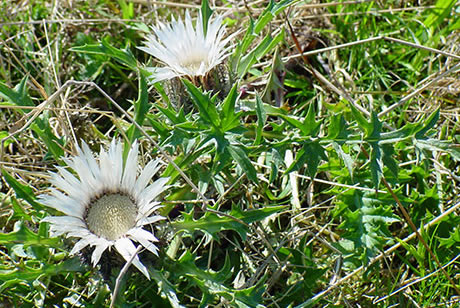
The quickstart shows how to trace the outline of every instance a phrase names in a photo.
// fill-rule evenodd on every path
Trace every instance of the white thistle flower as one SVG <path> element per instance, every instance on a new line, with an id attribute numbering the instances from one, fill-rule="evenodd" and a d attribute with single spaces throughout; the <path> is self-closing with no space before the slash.
<path id="1" fill-rule="evenodd" d="M 143 229 L 144 225 L 154 223 L 165 218 L 158 215 L 150 215 L 160 207 L 158 202 L 153 202 L 154 198 L 166 189 L 167 178 L 159 178 L 152 184 L 147 186 L 151 179 L 160 168 L 159 164 L 160 160 L 150 161 L 137 178 L 138 160 L 138 146 L 136 141 L 131 147 L 124 165 L 122 155 L 122 143 L 113 139 L 107 152 L 101 148 L 98 161 L 93 155 L 87 144 L 83 142 L 81 148 L 77 148 L 78 155 L 64 161 L 76 172 L 78 178 L 62 167 L 57 167 L 58 173 L 52 173 L 50 182 L 54 185 L 50 194 L 39 196 L 42 203 L 65 214 L 65 216 L 56 216 L 43 218 L 42 222 L 49 222 L 52 235 L 56 236 L 65 234 L 69 237 L 76 237 L 80 239 L 69 253 L 74 254 L 89 245 L 95 247 L 91 259 L 94 266 L 98 263 L 103 252 L 113 246 L 122 255 L 125 260 L 130 260 L 137 250 L 132 240 L 136 241 L 154 254 L 158 256 L 158 249 L 154 243 L 158 241 L 152 233 Z M 147 269 L 136 256 L 132 262 L 143 274 L 149 278 Z"/>
<path id="2" fill-rule="evenodd" d="M 228 50 L 233 46 L 225 47 L 233 36 L 230 36 L 223 40 L 225 29 L 222 25 L 222 16 L 217 16 L 213 21 L 209 20 L 206 35 L 203 32 L 203 20 L 200 13 L 195 29 L 193 26 L 189 12 L 187 10 L 184 24 L 181 18 L 177 21 L 172 17 L 171 23 L 167 25 L 160 22 L 157 27 L 152 27 L 154 34 L 148 35 L 145 42 L 146 47 L 138 47 L 142 50 L 157 58 L 165 67 L 150 67 L 146 69 L 152 73 L 152 82 L 158 82 L 176 77 L 187 76 L 192 77 L 201 76 L 205 76 L 208 72 L 219 64 L 229 55 Z"/>

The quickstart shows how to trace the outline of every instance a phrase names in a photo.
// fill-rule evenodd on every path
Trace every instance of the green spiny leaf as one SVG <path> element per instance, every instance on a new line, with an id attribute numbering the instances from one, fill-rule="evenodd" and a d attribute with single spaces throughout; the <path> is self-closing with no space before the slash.
<path id="1" fill-rule="evenodd" d="M 238 163 L 249 179 L 256 183 L 258 182 L 257 176 L 257 172 L 251 162 L 244 149 L 238 146 L 230 145 L 226 148 L 232 158 Z"/>
<path id="2" fill-rule="evenodd" d="M 231 218 L 226 216 L 219 216 L 216 214 L 208 212 L 198 219 L 193 219 L 193 213 L 187 214 L 185 212 L 183 221 L 175 221 L 171 223 L 174 229 L 178 231 L 185 231 L 192 233 L 197 230 L 200 230 L 213 237 L 218 240 L 217 233 L 224 230 L 235 230 L 241 237 L 244 240 L 248 231 L 246 226 Z M 240 210 L 237 206 L 233 206 L 229 215 L 241 220 L 247 224 L 257 221 L 259 221 L 285 208 L 284 206 L 280 206 L 266 207 L 259 209 L 244 211 Z"/>
<path id="3" fill-rule="evenodd" d="M 3 169 L 1 169 L 4 178 L 8 184 L 12 187 L 15 192 L 17 197 L 26 200 L 34 209 L 38 211 L 43 210 L 43 208 L 40 204 L 35 201 L 35 196 L 33 191 L 30 186 L 25 185 L 18 182 L 16 179 Z"/>

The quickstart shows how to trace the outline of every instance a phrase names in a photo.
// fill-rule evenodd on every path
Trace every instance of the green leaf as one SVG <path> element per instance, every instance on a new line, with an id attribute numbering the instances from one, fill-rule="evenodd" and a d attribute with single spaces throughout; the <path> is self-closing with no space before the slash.
<path id="1" fill-rule="evenodd" d="M 43 210 L 43 206 L 36 202 L 34 193 L 31 187 L 20 183 L 5 170 L 3 168 L 1 171 L 3 176 L 5 180 L 11 187 L 15 192 L 16 196 L 25 200 L 36 210 L 38 211 Z"/>
<path id="2" fill-rule="evenodd" d="M 149 110 L 149 106 L 148 91 L 147 83 L 145 77 L 141 74 L 139 74 L 139 90 L 138 99 L 134 103 L 134 121 L 141 126 L 143 126 L 143 123 Z M 133 123 L 128 130 L 127 133 L 130 143 L 133 143 L 135 139 L 136 139 L 140 136 L 140 132 Z"/>
<path id="3" fill-rule="evenodd" d="M 71 48 L 71 51 L 92 54 L 96 54 L 108 56 L 114 59 L 120 63 L 128 67 L 133 70 L 137 70 L 138 65 L 136 59 L 129 48 L 121 49 L 116 48 L 110 45 L 109 41 L 109 37 L 104 37 L 100 44 L 94 44 L 75 47 Z"/>
<path id="4" fill-rule="evenodd" d="M 449 249 L 453 246 L 456 245 L 454 246 L 458 249 L 460 249 L 460 229 L 457 225 L 452 232 L 451 230 L 449 233 L 449 237 L 447 238 L 439 238 L 440 244 L 440 246 L 444 246 Z"/>
<path id="5" fill-rule="evenodd" d="M 286 174 L 292 171 L 297 171 L 302 168 L 305 163 L 307 164 L 307 170 L 310 177 L 313 178 L 315 177 L 320 160 L 328 160 L 328 159 L 325 153 L 325 149 L 320 145 L 318 140 L 316 141 L 307 140 L 303 144 L 303 146 L 296 155 L 296 159 L 288 168 L 285 172 Z"/>
<path id="6" fill-rule="evenodd" d="M 199 110 L 201 118 L 205 123 L 210 124 L 217 130 L 220 131 L 220 120 L 215 104 L 208 95 L 204 94 L 194 85 L 189 81 L 183 78 L 183 82 L 187 90 L 190 94 L 194 102 L 197 106 Z"/>
<path id="7" fill-rule="evenodd" d="M 8 86 L 0 82 L 0 96 L 17 106 L 34 106 L 34 105 L 27 92 L 27 84 L 28 76 L 26 75 L 14 89 L 9 88 Z M 25 110 L 22 112 L 26 112 L 29 110 Z"/>
<path id="8" fill-rule="evenodd" d="M 176 293 L 177 293 L 176 289 L 172 283 L 165 277 L 161 271 L 158 271 L 152 268 L 149 271 L 151 278 L 156 281 L 157 284 L 160 291 L 160 294 L 168 299 L 172 307 L 186 307 L 182 305 L 181 305 L 178 298 L 177 297 Z"/>
<path id="9" fill-rule="evenodd" d="M 394 148 L 392 144 L 384 144 L 380 146 L 383 153 L 382 159 L 383 165 L 387 167 L 395 178 L 397 179 L 398 177 L 398 172 L 399 168 L 398 163 L 394 158 L 395 152 L 394 153 Z"/>
<path id="10" fill-rule="evenodd" d="M 371 175 L 372 179 L 375 189 L 378 189 L 381 179 L 383 175 L 382 164 L 382 159 L 381 150 L 378 144 L 376 143 L 370 143 L 372 149 L 370 155 L 370 163 Z"/>
<path id="11" fill-rule="evenodd" d="M 238 99 L 237 86 L 236 82 L 223 102 L 222 106 L 221 121 L 221 126 L 224 133 L 240 125 L 240 121 L 239 120 L 241 112 L 235 114 L 235 105 Z"/>
<path id="12" fill-rule="evenodd" d="M 284 99 L 284 94 L 285 90 L 284 85 L 284 80 L 286 72 L 285 66 L 281 59 L 279 48 L 277 48 L 274 55 L 272 65 L 269 74 L 266 86 L 264 89 L 262 96 L 262 100 L 268 104 L 272 104 L 274 99 L 275 103 L 275 106 L 278 107 L 282 106 Z"/>
<path id="13" fill-rule="evenodd" d="M 345 165 L 350 175 L 351 181 L 354 182 L 353 175 L 353 171 L 354 161 L 349 154 L 345 153 L 342 148 L 340 144 L 334 141 L 333 140 L 332 145 L 333 147 L 339 157 L 341 158 Z"/>
<path id="14" fill-rule="evenodd" d="M 24 244 L 25 246 L 34 245 L 45 245 L 55 247 L 60 243 L 60 238 L 52 238 L 41 236 L 37 233 L 35 233 L 24 226 L 23 222 L 17 222 L 15 226 L 15 231 L 8 233 L 0 233 L 0 244 L 4 245 L 7 244 L 14 244 L 12 243 Z"/>
<path id="15" fill-rule="evenodd" d="M 244 75 L 252 66 L 255 63 L 283 40 L 284 36 L 284 28 L 276 37 L 272 38 L 270 34 L 267 34 L 261 42 L 252 50 L 248 53 L 242 57 L 238 64 L 237 71 L 237 76 L 240 77 Z"/>
<path id="16" fill-rule="evenodd" d="M 349 140 L 349 134 L 348 125 L 342 113 L 337 115 L 333 115 L 330 119 L 329 125 L 327 125 L 328 129 L 328 138 L 334 140 L 340 144 L 342 144 L 347 141 Z"/>
<path id="17" fill-rule="evenodd" d="M 251 162 L 244 149 L 238 146 L 230 145 L 226 148 L 232 158 L 238 163 L 249 179 L 256 183 L 258 182 L 257 176 L 257 172 Z"/>
<path id="18" fill-rule="evenodd" d="M 359 127 L 364 131 L 366 136 L 369 136 L 372 131 L 372 127 L 371 123 L 369 123 L 360 111 L 359 111 L 350 103 L 349 105 L 353 116 L 355 120 L 356 120 Z"/>
<path id="19" fill-rule="evenodd" d="M 198 230 L 202 231 L 218 240 L 217 233 L 224 230 L 235 230 L 245 241 L 247 232 L 249 231 L 246 226 L 231 218 L 226 216 L 220 216 L 213 213 L 207 212 L 201 217 L 197 219 L 193 218 L 194 214 L 192 211 L 190 214 L 184 213 L 184 219 L 180 221 L 175 221 L 171 223 L 172 226 L 177 232 L 184 231 L 188 232 L 192 235 L 194 231 Z M 266 207 L 259 209 L 243 211 L 236 206 L 233 206 L 229 215 L 241 220 L 247 224 L 264 219 L 275 213 L 280 211 L 286 207 L 283 206 L 276 206 Z"/>
<path id="20" fill-rule="evenodd" d="M 53 133 L 49 124 L 47 117 L 42 118 L 38 118 L 32 123 L 30 127 L 40 138 L 46 145 L 48 149 L 55 159 L 59 161 L 64 154 L 63 145 L 63 140 L 56 137 Z"/>
<path id="21" fill-rule="evenodd" d="M 264 128 L 267 118 L 267 117 L 264 106 L 262 101 L 258 95 L 256 95 L 256 105 L 257 123 L 256 138 L 254 142 L 254 146 L 260 144 L 262 137 L 263 128 Z"/>
<path id="22" fill-rule="evenodd" d="M 202 0 L 200 13 L 201 13 L 203 24 L 203 32 L 206 37 L 208 24 L 211 14 L 212 16 L 213 11 L 210 7 L 208 1 L 206 0 Z"/>
<path id="23" fill-rule="evenodd" d="M 315 113 L 313 104 L 310 104 L 308 110 L 308 111 L 303 123 L 303 129 L 302 131 L 304 136 L 315 136 L 317 135 L 320 128 L 320 122 L 315 120 L 316 113 Z"/>
<path id="24" fill-rule="evenodd" d="M 390 205 L 376 198 L 374 193 L 364 193 L 357 191 L 342 195 L 338 205 L 344 210 L 340 215 L 344 221 L 338 227 L 344 231 L 343 238 L 351 241 L 355 244 L 351 246 L 351 253 L 360 258 L 364 265 L 371 258 L 381 251 L 384 245 L 388 243 L 392 237 L 388 229 L 389 225 L 399 221 L 398 217 L 394 215 Z"/>
<path id="25" fill-rule="evenodd" d="M 18 283 L 21 283 L 25 281 L 31 283 L 39 277 L 42 276 L 49 277 L 63 273 L 74 272 L 79 272 L 84 270 L 84 268 L 81 264 L 79 257 L 75 257 L 58 264 L 39 264 L 42 265 L 38 268 L 27 266 L 27 264 L 20 264 L 18 268 L 7 270 L 2 270 L 0 273 L 0 281 L 7 282 L 12 280 Z M 0 287 L 0 292 L 4 287 L 4 283 Z"/>
<path id="26" fill-rule="evenodd" d="M 440 113 L 440 108 L 438 108 L 435 112 L 430 115 L 425 121 L 424 125 L 416 132 L 415 137 L 417 139 L 421 139 L 426 138 L 425 135 L 430 129 L 434 127 L 439 119 Z"/>

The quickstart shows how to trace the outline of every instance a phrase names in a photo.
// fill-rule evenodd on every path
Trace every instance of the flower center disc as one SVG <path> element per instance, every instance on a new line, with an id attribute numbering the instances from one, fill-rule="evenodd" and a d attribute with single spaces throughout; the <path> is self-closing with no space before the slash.
<path id="1" fill-rule="evenodd" d="M 119 194 L 110 194 L 108 195 L 104 195 L 92 203 L 90 204 L 86 218 L 86 223 L 90 231 L 99 236 L 103 237 L 108 240 L 115 240 L 121 237 L 130 229 L 135 226 L 137 213 L 137 208 L 133 202 L 128 196 Z"/>

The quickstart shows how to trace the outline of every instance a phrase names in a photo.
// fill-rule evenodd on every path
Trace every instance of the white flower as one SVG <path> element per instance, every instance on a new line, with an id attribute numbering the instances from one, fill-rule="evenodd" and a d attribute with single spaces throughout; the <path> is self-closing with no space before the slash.
<path id="1" fill-rule="evenodd" d="M 156 27 L 152 27 L 154 34 L 148 35 L 145 42 L 146 47 L 140 47 L 138 48 L 156 57 L 165 67 L 154 67 L 147 68 L 152 74 L 152 82 L 156 82 L 176 77 L 187 76 L 192 77 L 205 75 L 212 69 L 219 64 L 229 55 L 227 52 L 233 46 L 225 47 L 229 41 L 234 36 L 230 36 L 223 40 L 225 29 L 222 25 L 222 16 L 216 17 L 213 21 L 209 20 L 206 35 L 203 32 L 203 21 L 200 13 L 198 19 L 195 29 L 193 26 L 189 12 L 187 10 L 184 24 L 181 18 L 177 21 L 172 17 L 171 23 L 167 25 L 161 23 Z"/>
<path id="2" fill-rule="evenodd" d="M 93 267 L 98 263 L 103 252 L 108 248 L 114 247 L 126 260 L 130 260 L 137 250 L 132 240 L 136 241 L 154 254 L 158 256 L 158 248 L 152 243 L 158 241 L 152 233 L 142 229 L 144 225 L 154 223 L 165 217 L 151 214 L 160 207 L 158 202 L 152 200 L 167 188 L 166 183 L 169 178 L 159 178 L 152 184 L 147 186 L 151 179 L 160 168 L 159 164 L 160 160 L 150 161 L 137 178 L 138 160 L 138 147 L 136 141 L 131 147 L 124 165 L 122 155 L 122 143 L 113 139 L 107 152 L 101 148 L 98 161 L 93 155 L 87 144 L 83 142 L 81 149 L 77 147 L 78 155 L 64 161 L 76 172 L 78 178 L 63 167 L 57 167 L 58 173 L 52 173 L 50 182 L 54 185 L 50 194 L 39 196 L 42 203 L 65 214 L 65 216 L 56 216 L 43 218 L 42 222 L 49 222 L 52 234 L 56 236 L 65 234 L 69 237 L 76 237 L 80 239 L 71 250 L 71 254 L 75 254 L 88 245 L 95 246 L 92 256 Z M 136 256 L 133 260 L 133 264 L 145 275 L 149 278 L 147 269 Z"/>

